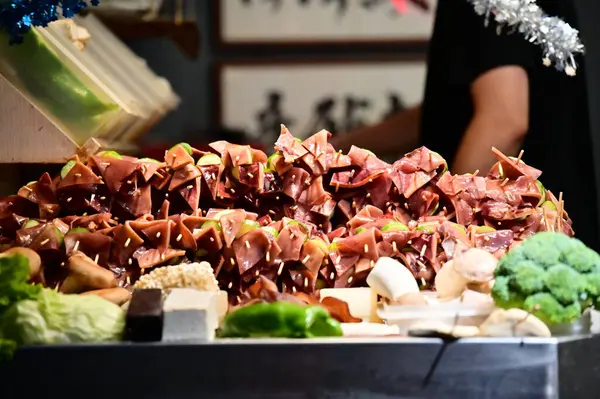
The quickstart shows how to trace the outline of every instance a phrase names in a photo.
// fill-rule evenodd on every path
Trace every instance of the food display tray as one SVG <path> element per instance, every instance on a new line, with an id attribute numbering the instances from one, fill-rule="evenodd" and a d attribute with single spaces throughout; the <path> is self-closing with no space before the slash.
<path id="1" fill-rule="evenodd" d="M 452 398 L 528 398 L 598 398 L 598 379 L 600 375 L 600 334 L 565 338 L 541 338 L 465 339 L 449 342 L 431 338 L 406 338 L 291 340 L 220 340 L 212 343 L 166 344 L 134 344 L 28 347 L 20 349 L 13 360 L 0 368 L 1 398 L 35 398 L 55 396 L 62 398 L 161 399 L 213 398 L 234 399 L 252 398 L 271 399 L 331 399 Z"/>

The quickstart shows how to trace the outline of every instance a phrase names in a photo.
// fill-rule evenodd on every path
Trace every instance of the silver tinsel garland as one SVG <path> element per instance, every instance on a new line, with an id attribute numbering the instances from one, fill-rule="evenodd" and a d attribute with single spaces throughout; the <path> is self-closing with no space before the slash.
<path id="1" fill-rule="evenodd" d="M 537 5 L 535 0 L 467 0 L 474 6 L 476 13 L 485 17 L 485 25 L 489 23 L 490 16 L 492 16 L 498 24 L 498 35 L 503 27 L 511 28 L 511 33 L 517 31 L 524 35 L 528 41 L 543 46 L 543 63 L 547 66 L 554 64 L 557 69 L 573 77 L 576 73 L 577 65 L 574 58 L 575 54 L 584 52 L 584 47 L 579 38 L 579 32 L 560 18 L 547 16 L 542 9 Z"/>

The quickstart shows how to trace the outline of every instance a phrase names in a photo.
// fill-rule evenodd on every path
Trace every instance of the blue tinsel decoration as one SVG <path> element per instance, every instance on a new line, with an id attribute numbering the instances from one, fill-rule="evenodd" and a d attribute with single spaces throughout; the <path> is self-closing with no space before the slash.
<path id="1" fill-rule="evenodd" d="M 24 34 L 30 30 L 32 26 L 46 26 L 51 22 L 55 21 L 61 18 L 71 18 L 77 14 L 88 6 L 88 2 L 82 0 L 0 0 L 0 31 L 4 32 L 8 35 L 11 44 L 22 42 Z M 99 4 L 99 0 L 90 0 L 89 3 L 95 6 Z"/>

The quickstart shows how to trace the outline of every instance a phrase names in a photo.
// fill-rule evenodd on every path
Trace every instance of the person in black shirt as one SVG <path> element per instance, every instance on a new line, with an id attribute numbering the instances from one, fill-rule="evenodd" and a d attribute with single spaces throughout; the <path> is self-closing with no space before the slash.
<path id="1" fill-rule="evenodd" d="M 571 77 L 543 64 L 541 48 L 527 41 L 521 34 L 504 32 L 498 35 L 497 26 L 491 17 L 488 27 L 467 1 L 438 0 L 436 19 L 428 56 L 428 72 L 423 104 L 393 116 L 378 125 L 364 128 L 338 137 L 334 144 L 345 150 L 352 144 L 377 152 L 406 152 L 421 144 L 438 152 L 448 160 L 453 174 L 472 173 L 478 169 L 484 174 L 496 160 L 490 149 L 496 147 L 507 155 L 516 156 L 522 148 L 525 162 L 543 171 L 541 179 L 545 186 L 556 194 L 563 192 L 566 209 L 573 221 L 577 237 L 594 248 L 599 248 L 596 201 L 596 192 L 584 66 L 581 61 L 575 77 Z M 575 8 L 572 0 L 538 0 L 538 5 L 550 15 L 557 16 L 577 28 Z"/>

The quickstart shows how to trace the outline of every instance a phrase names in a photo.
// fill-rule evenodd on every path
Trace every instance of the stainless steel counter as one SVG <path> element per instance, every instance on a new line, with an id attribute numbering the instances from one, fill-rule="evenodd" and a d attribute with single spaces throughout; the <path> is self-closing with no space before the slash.
<path id="1" fill-rule="evenodd" d="M 38 398 L 56 395 L 60 398 L 104 398 L 183 399 L 192 398 L 237 399 L 248 398 L 275 399 L 367 398 L 372 399 L 409 398 L 528 398 L 599 398 L 600 394 L 597 387 L 600 380 L 600 335 L 575 338 L 528 339 L 465 339 L 449 343 L 436 339 L 394 338 L 390 339 L 272 340 L 229 340 L 208 344 L 165 345 L 161 344 L 134 344 L 22 348 L 12 362 L 0 368 L 0 398 Z"/>

